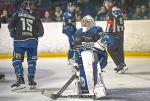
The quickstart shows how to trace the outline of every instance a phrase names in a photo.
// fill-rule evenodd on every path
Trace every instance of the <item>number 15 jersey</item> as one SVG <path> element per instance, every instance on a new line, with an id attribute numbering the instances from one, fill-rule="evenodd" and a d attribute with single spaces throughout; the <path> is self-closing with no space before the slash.
<path id="1" fill-rule="evenodd" d="M 13 38 L 14 36 L 14 41 L 18 41 L 20 40 L 22 41 L 30 39 L 34 39 L 38 40 L 38 37 L 43 36 L 44 32 L 43 26 L 41 20 L 37 17 L 36 17 L 29 12 L 30 11 L 25 10 L 21 10 L 13 14 L 12 18 L 8 26 L 9 31 L 11 32 L 13 30 L 14 35 Z"/>

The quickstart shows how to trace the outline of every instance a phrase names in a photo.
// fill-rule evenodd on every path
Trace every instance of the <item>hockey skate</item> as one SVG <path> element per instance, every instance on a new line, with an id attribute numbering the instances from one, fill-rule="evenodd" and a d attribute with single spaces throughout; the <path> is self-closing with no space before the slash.
<path id="1" fill-rule="evenodd" d="M 115 73 L 121 74 L 125 72 L 128 68 L 124 67 L 127 65 L 125 63 L 121 63 L 121 64 L 117 66 L 114 70 L 117 72 Z"/>
<path id="2" fill-rule="evenodd" d="M 23 89 L 25 88 L 25 84 L 24 79 L 22 75 L 18 75 L 20 76 L 17 76 L 17 82 L 12 85 L 11 86 L 11 90 L 13 91 Z"/>
<path id="3" fill-rule="evenodd" d="M 0 74 L 0 81 L 4 81 L 5 79 L 5 75 L 1 73 Z"/>
<path id="4" fill-rule="evenodd" d="M 95 98 L 93 99 L 97 100 L 106 96 L 106 90 L 104 85 L 102 84 L 97 84 L 95 87 L 94 92 Z"/>
<path id="5" fill-rule="evenodd" d="M 34 81 L 34 79 L 29 76 L 28 77 L 28 84 L 30 88 L 29 89 L 31 90 L 36 89 L 36 85 L 38 84 Z"/>

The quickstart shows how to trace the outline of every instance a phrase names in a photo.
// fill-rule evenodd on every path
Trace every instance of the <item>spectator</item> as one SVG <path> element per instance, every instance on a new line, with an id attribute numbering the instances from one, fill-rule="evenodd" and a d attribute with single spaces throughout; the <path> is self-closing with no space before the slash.
<path id="1" fill-rule="evenodd" d="M 1 17 L 0 19 L 0 30 L 1 28 Z M 1 12 L 0 14 L 1 16 Z"/>
<path id="2" fill-rule="evenodd" d="M 63 12 L 60 6 L 56 6 L 55 9 L 54 15 L 54 19 L 57 23 L 58 22 L 63 20 Z"/>
<path id="3" fill-rule="evenodd" d="M 141 14 L 141 10 L 140 6 L 136 6 L 135 12 L 133 14 L 133 18 L 131 18 L 137 20 L 142 19 Z"/>
<path id="4" fill-rule="evenodd" d="M 125 1 L 127 2 L 127 10 L 126 14 L 123 15 L 126 16 L 127 14 L 128 19 L 130 19 L 131 21 L 134 11 L 135 7 L 133 2 L 135 1 L 133 0 L 129 0 Z M 124 18 L 125 20 L 125 17 Z"/>
<path id="5" fill-rule="evenodd" d="M 33 6 L 34 11 L 34 15 L 41 15 L 41 16 L 45 13 L 41 11 L 45 11 L 45 8 L 50 7 L 52 9 L 59 5 L 60 6 L 62 11 L 65 11 L 67 8 L 67 1 L 72 1 L 78 3 L 78 5 L 82 14 L 79 12 L 78 11 L 76 15 L 77 21 L 80 21 L 81 17 L 81 16 L 90 15 L 94 16 L 99 12 L 95 10 L 95 8 L 97 5 L 98 4 L 102 4 L 102 3 L 104 0 L 72 0 L 40 0 L 32 0 L 32 2 L 36 2 L 34 3 L 39 4 L 40 8 L 34 7 Z M 148 19 L 150 15 L 149 10 L 147 7 L 149 6 L 149 0 L 113 0 L 118 7 L 123 11 L 124 15 L 124 19 L 130 19 L 134 18 L 138 19 L 139 15 L 138 17 L 134 16 L 133 18 L 133 13 L 134 15 L 135 11 L 137 5 L 142 5 L 141 8 L 141 10 L 142 8 L 144 12 L 141 11 L 142 15 L 141 13 L 142 18 L 139 19 L 143 19 Z M 5 14 L 9 12 L 8 18 L 9 16 L 9 15 L 19 9 L 16 8 L 18 8 L 23 0 L 0 0 L 0 9 L 5 9 L 4 12 Z M 2 19 L 2 23 L 7 23 L 9 20 L 6 15 Z M 59 15 L 56 21 L 60 21 L 61 16 L 60 18 Z M 58 12 L 56 15 L 59 14 Z M 145 10 L 145 8 L 146 8 L 146 11 Z M 143 13 L 145 12 L 146 12 L 147 13 Z M 146 6 L 144 7 L 142 6 Z M 7 12 L 6 10 L 7 8 Z M 42 10 L 39 10 L 40 9 Z M 3 17 L 3 14 L 2 15 Z"/>
<path id="6" fill-rule="evenodd" d="M 150 2 L 149 0 L 148 7 L 148 17 L 150 20 Z"/>
<path id="7" fill-rule="evenodd" d="M 9 21 L 9 15 L 7 10 L 3 10 L 1 16 L 1 23 L 8 23 Z"/>
<path id="8" fill-rule="evenodd" d="M 148 19 L 148 11 L 145 5 L 141 5 L 141 15 L 142 19 Z"/>
<path id="9" fill-rule="evenodd" d="M 82 12 L 81 10 L 80 12 L 80 7 L 78 6 L 76 7 L 76 11 L 75 15 L 76 21 L 81 21 L 82 17 L 83 17 Z"/>
<path id="10" fill-rule="evenodd" d="M 47 9 L 46 11 L 45 9 L 44 18 L 43 17 L 42 22 L 51 22 L 52 20 L 52 15 L 51 10 Z"/>
<path id="11" fill-rule="evenodd" d="M 41 10 L 40 12 L 39 4 L 37 2 L 33 1 L 32 4 L 31 8 L 32 10 L 33 15 L 38 16 L 40 17 L 41 15 L 40 16 Z"/>
<path id="12" fill-rule="evenodd" d="M 121 4 L 117 7 L 121 8 L 122 11 L 124 15 L 123 14 L 124 19 L 128 19 L 128 9 L 131 7 L 128 7 L 128 5 L 126 1 L 127 0 L 121 0 L 120 3 Z"/>
<path id="13" fill-rule="evenodd" d="M 101 6 L 101 7 L 97 13 L 95 17 L 95 20 L 103 20 L 101 21 L 106 20 L 107 12 L 106 7 L 105 6 Z"/>
<path id="14" fill-rule="evenodd" d="M 90 15 L 94 15 L 92 13 L 92 9 L 90 4 L 89 1 L 90 0 L 78 0 L 78 4 L 80 8 L 83 13 L 83 16 Z"/>

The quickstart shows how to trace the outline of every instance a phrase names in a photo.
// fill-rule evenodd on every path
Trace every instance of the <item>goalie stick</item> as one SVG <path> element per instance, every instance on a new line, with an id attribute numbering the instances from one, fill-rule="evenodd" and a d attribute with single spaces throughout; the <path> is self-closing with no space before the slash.
<path id="1" fill-rule="evenodd" d="M 53 99 L 56 99 L 61 96 L 61 95 L 73 81 L 76 77 L 76 73 L 74 73 L 71 77 L 59 91 L 55 94 L 50 91 L 45 89 L 46 90 L 42 90 L 42 95 L 46 96 Z"/>
<path id="2" fill-rule="evenodd" d="M 95 96 L 93 95 L 60 95 L 59 98 L 86 98 L 84 99 L 88 98 L 95 99 Z"/>

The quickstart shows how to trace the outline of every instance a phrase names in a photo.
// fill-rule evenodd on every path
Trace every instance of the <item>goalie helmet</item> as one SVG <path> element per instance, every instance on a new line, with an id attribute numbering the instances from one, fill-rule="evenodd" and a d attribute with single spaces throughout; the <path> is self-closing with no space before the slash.
<path id="1" fill-rule="evenodd" d="M 89 15 L 87 15 L 83 17 L 81 21 L 81 26 L 83 27 L 87 27 L 88 29 L 94 26 L 95 26 L 95 21 L 93 17 Z"/>

